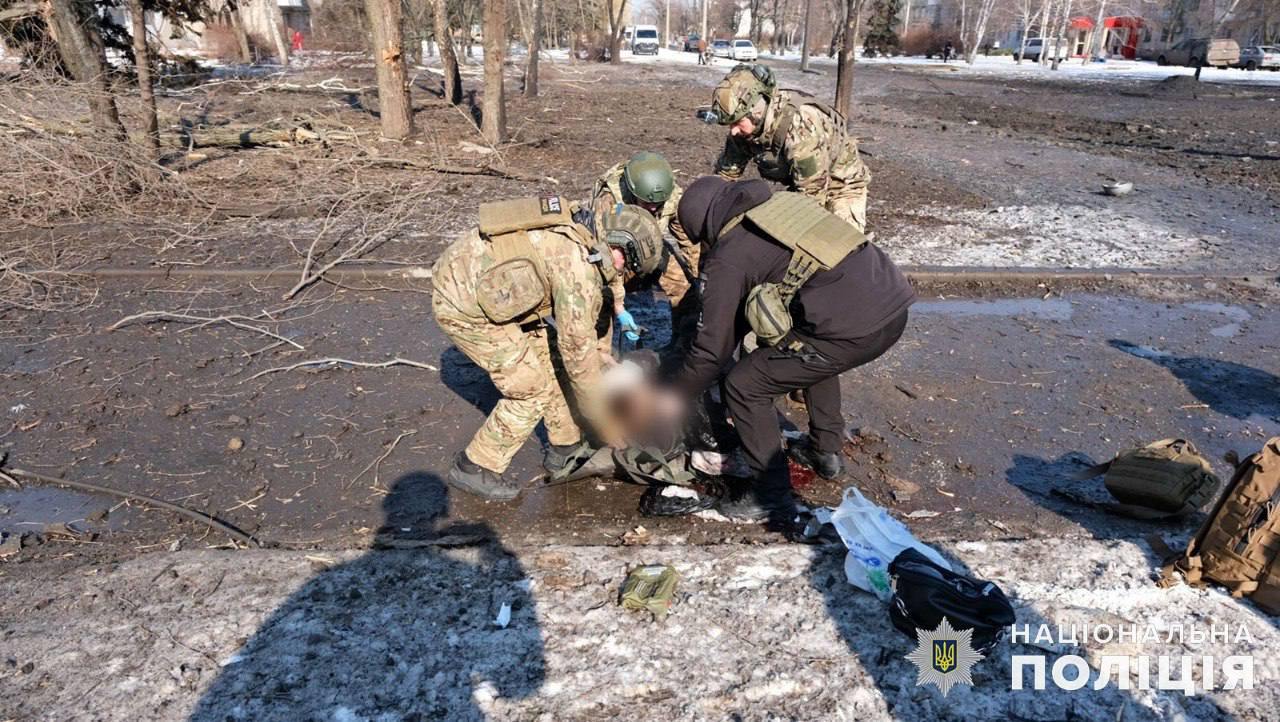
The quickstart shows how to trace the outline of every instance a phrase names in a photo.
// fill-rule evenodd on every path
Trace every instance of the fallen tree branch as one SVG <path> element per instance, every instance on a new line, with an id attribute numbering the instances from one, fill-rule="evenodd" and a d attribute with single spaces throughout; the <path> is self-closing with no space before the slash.
<path id="1" fill-rule="evenodd" d="M 80 490 L 113 495 L 174 512 L 209 526 L 246 545 L 259 548 L 265 546 L 261 541 L 231 525 L 212 516 L 180 505 L 146 496 L 90 483 L 60 479 L 16 468 L 8 468 L 2 475 L 19 477 L 46 484 L 57 485 Z"/>
<path id="2" fill-rule="evenodd" d="M 363 362 L 340 358 L 325 358 L 301 362 L 286 366 L 271 368 L 258 372 L 244 381 L 251 381 L 269 374 L 291 371 L 310 366 L 333 365 L 344 364 L 356 367 L 377 369 L 400 365 L 404 365 L 427 370 L 438 371 L 438 367 L 428 364 L 397 357 L 391 360 L 383 362 Z"/>
<path id="3" fill-rule="evenodd" d="M 472 167 L 438 163 L 423 163 L 409 159 L 397 158 L 369 157 L 357 159 L 354 162 L 424 170 L 444 174 L 473 175 L 491 176 L 506 179 L 530 182 L 540 182 L 544 180 L 557 184 L 560 182 L 549 176 L 540 176 L 488 166 Z"/>
<path id="4" fill-rule="evenodd" d="M 194 323 L 203 326 L 221 322 L 243 330 L 255 332 L 288 344 L 299 350 L 305 350 L 305 347 L 292 340 L 264 328 L 247 322 L 256 320 L 243 316 L 232 316 L 204 317 L 186 314 L 163 311 L 149 311 L 128 316 L 116 322 L 107 328 L 108 331 L 114 331 L 133 322 L 138 321 L 149 323 L 155 321 L 172 321 L 182 323 Z"/>

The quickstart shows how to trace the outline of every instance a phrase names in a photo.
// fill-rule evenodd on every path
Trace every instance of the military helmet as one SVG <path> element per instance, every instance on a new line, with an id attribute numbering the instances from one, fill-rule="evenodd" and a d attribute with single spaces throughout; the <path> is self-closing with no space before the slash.
<path id="1" fill-rule="evenodd" d="M 736 123 L 751 112 L 757 101 L 772 97 L 776 84 L 772 71 L 767 66 L 739 64 L 728 73 L 712 93 L 712 109 L 716 114 L 719 124 L 726 125 Z"/>
<path id="2" fill-rule="evenodd" d="M 645 151 L 634 154 L 625 165 L 622 178 L 624 189 L 639 200 L 659 205 L 665 203 L 670 197 L 674 187 L 674 178 L 670 164 L 661 154 Z"/>
<path id="3" fill-rule="evenodd" d="M 623 252 L 627 269 L 632 273 L 639 275 L 647 275 L 658 268 L 662 259 L 663 249 L 661 233 L 654 218 L 643 209 L 633 206 L 620 203 L 605 217 L 603 224 L 605 235 L 604 241 L 612 248 L 618 248 Z"/>

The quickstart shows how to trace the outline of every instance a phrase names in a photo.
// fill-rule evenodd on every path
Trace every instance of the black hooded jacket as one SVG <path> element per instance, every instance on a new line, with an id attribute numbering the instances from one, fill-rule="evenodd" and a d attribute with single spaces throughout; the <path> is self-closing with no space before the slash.
<path id="1" fill-rule="evenodd" d="M 742 312 L 749 291 L 760 283 L 782 281 L 790 259 L 790 249 L 757 232 L 749 223 L 741 223 L 720 238 L 716 238 L 731 218 L 767 201 L 773 194 L 769 183 L 759 180 L 729 182 L 717 177 L 705 177 L 692 184 L 682 197 L 678 211 L 679 220 L 692 240 L 710 245 L 710 252 L 704 255 L 701 274 L 702 310 L 697 335 L 675 382 L 688 393 L 699 393 L 713 383 L 730 360 L 736 347 L 750 329 Z M 821 351 L 824 341 L 849 341 L 873 334 L 898 317 L 917 297 L 907 279 L 884 252 L 869 242 L 831 269 L 817 273 L 800 289 L 791 305 L 794 335 Z"/>

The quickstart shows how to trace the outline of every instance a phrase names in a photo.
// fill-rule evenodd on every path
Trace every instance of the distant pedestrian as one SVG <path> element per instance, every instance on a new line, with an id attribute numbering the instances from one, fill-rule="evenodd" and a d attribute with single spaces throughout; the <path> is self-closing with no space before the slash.
<path id="1" fill-rule="evenodd" d="M 954 47 L 951 41 L 947 41 L 943 49 L 943 57 L 944 63 L 950 61 L 954 56 Z"/>
<path id="2" fill-rule="evenodd" d="M 303 36 L 300 31 L 295 29 L 291 36 L 291 49 L 295 52 L 303 50 Z"/>
<path id="3" fill-rule="evenodd" d="M 698 65 L 706 65 L 708 61 L 707 54 L 707 44 L 705 38 L 700 37 L 697 44 L 698 54 Z"/>

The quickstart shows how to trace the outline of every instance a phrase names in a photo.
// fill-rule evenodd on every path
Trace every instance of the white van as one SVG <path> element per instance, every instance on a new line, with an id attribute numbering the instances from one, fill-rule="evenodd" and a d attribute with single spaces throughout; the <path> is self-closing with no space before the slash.
<path id="1" fill-rule="evenodd" d="M 1065 44 L 1060 49 L 1056 40 L 1038 37 L 1028 39 L 1022 57 L 1033 62 L 1039 62 L 1041 55 L 1047 55 L 1049 60 L 1053 60 L 1055 49 L 1058 54 L 1056 60 L 1066 60 Z M 1018 60 L 1018 51 L 1014 51 L 1014 59 Z"/>
<path id="2" fill-rule="evenodd" d="M 634 32 L 631 47 L 633 53 L 637 55 L 648 54 L 657 55 L 659 47 L 659 36 L 657 27 L 653 25 L 636 25 Z"/>

